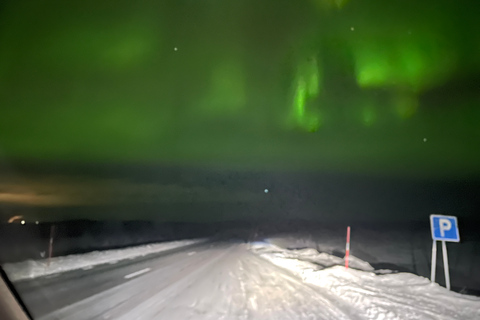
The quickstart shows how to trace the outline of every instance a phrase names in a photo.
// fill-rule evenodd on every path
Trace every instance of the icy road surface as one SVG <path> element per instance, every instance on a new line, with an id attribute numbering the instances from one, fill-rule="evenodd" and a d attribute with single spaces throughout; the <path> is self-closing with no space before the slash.
<path id="1" fill-rule="evenodd" d="M 192 248 L 123 265 L 113 265 L 111 269 L 78 270 L 66 280 L 59 275 L 55 290 L 51 290 L 50 301 L 60 301 L 67 295 L 74 294 L 100 287 L 81 299 L 63 305 L 42 314 L 37 309 L 36 318 L 69 320 L 80 319 L 200 319 L 246 319 L 285 319 L 480 319 L 480 299 L 451 292 L 421 277 L 404 273 L 376 275 L 368 264 L 357 260 L 357 267 L 365 270 L 357 270 L 336 266 L 342 259 L 310 249 L 297 251 L 287 250 L 267 244 L 218 243 L 214 244 L 202 244 Z M 34 306 L 34 299 L 29 304 Z"/>

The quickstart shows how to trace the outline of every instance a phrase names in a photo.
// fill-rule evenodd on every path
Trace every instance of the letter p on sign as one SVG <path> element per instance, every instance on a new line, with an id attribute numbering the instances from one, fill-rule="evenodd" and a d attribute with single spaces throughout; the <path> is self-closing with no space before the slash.
<path id="1" fill-rule="evenodd" d="M 441 237 L 445 237 L 445 231 L 451 230 L 452 224 L 448 219 L 442 218 L 440 220 L 439 218 L 440 231 Z"/>
<path id="2" fill-rule="evenodd" d="M 459 242 L 460 240 L 458 228 L 457 218 L 454 216 L 432 215 L 430 217 L 431 225 L 432 239 L 435 240 L 442 241 Z"/>

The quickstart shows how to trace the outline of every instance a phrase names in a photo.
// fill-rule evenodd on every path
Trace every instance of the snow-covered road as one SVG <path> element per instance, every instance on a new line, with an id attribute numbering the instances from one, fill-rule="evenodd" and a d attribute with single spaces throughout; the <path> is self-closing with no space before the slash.
<path id="1" fill-rule="evenodd" d="M 281 320 L 306 319 L 480 319 L 480 299 L 451 292 L 434 284 L 430 284 L 427 279 L 410 274 L 392 274 L 378 275 L 370 271 L 367 263 L 357 265 L 365 270 L 345 269 L 339 266 L 329 266 L 340 263 L 341 259 L 310 249 L 302 251 L 290 251 L 267 244 L 209 243 L 197 247 L 133 264 L 123 271 L 110 271 L 109 276 L 118 278 L 118 283 L 111 287 L 42 315 L 40 319 L 60 319 L 64 320 L 87 319 L 120 319 L 124 320 L 147 319 L 223 319 L 228 320 L 245 319 L 276 319 Z M 95 277 L 91 276 L 91 285 L 96 286 Z M 89 277 L 84 277 L 82 281 L 89 281 Z M 77 288 L 65 288 L 65 292 Z"/>
<path id="2" fill-rule="evenodd" d="M 165 264 L 161 260 L 151 265 L 150 270 L 127 282 L 42 317 L 42 319 L 168 319 L 324 319 L 356 319 L 355 310 L 342 302 L 334 300 L 321 290 L 317 290 L 289 273 L 250 252 L 245 245 L 217 246 L 196 252 L 190 252 L 179 255 L 171 263 Z"/>

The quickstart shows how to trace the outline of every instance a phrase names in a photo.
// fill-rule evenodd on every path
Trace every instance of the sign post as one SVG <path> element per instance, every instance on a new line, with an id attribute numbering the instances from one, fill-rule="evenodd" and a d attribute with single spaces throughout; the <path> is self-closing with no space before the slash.
<path id="1" fill-rule="evenodd" d="M 431 282 L 435 282 L 436 270 L 435 265 L 436 267 L 437 251 L 437 244 L 436 240 L 433 240 L 432 251 L 431 270 Z"/>
<path id="2" fill-rule="evenodd" d="M 431 277 L 431 281 L 435 282 L 437 247 L 437 241 L 442 241 L 442 250 L 446 287 L 450 291 L 450 282 L 448 260 L 447 250 L 446 246 L 446 242 L 459 242 L 460 238 L 458 228 L 457 218 L 454 216 L 434 215 L 430 215 L 431 230 L 433 242 L 432 251 Z"/>
<path id="3" fill-rule="evenodd" d="M 446 283 L 446 287 L 449 291 L 450 289 L 450 284 L 449 269 L 447 251 L 446 246 L 446 242 L 444 241 L 442 241 L 442 252 L 443 258 L 444 270 Z"/>

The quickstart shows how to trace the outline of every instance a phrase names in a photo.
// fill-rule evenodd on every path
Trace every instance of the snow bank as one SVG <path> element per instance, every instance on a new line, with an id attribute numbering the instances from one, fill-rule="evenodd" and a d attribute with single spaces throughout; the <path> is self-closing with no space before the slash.
<path id="1" fill-rule="evenodd" d="M 320 253 L 316 250 L 312 248 L 308 248 L 296 250 L 290 250 L 282 248 L 273 244 L 269 244 L 257 242 L 258 243 L 253 243 L 251 247 L 254 252 L 261 254 L 265 258 L 272 261 L 279 260 L 283 261 L 284 264 L 286 260 L 301 260 L 301 265 L 302 264 L 313 270 L 318 270 L 337 265 L 344 265 L 345 263 L 344 259 L 338 257 L 324 252 Z M 374 271 L 374 268 L 368 263 L 350 254 L 349 259 L 349 266 L 352 268 L 367 271 Z M 300 263 L 298 261 L 294 263 Z"/>
<path id="2" fill-rule="evenodd" d="M 427 279 L 410 273 L 400 273 L 388 274 L 388 270 L 382 270 L 379 275 L 372 270 L 367 263 L 355 258 L 355 269 L 347 269 L 337 264 L 342 264 L 342 259 L 323 253 L 319 253 L 312 249 L 296 250 L 286 250 L 274 245 L 257 243 L 252 245 L 251 249 L 265 259 L 291 272 L 301 278 L 304 282 L 322 289 L 334 299 L 338 299 L 355 309 L 355 313 L 362 319 L 480 319 L 480 298 L 461 294 L 450 291 Z M 327 268 L 330 261 L 332 266 Z"/>
<path id="3" fill-rule="evenodd" d="M 21 280 L 29 279 L 80 269 L 90 269 L 97 265 L 106 264 L 106 263 L 113 264 L 126 259 L 133 259 L 138 257 L 160 252 L 205 241 L 204 239 L 195 239 L 193 240 L 186 240 L 151 244 L 121 249 L 99 251 L 95 251 L 84 254 L 77 254 L 52 258 L 49 266 L 47 267 L 48 259 L 36 260 L 31 260 L 15 263 L 5 263 L 3 267 L 9 278 L 13 282 Z"/>

